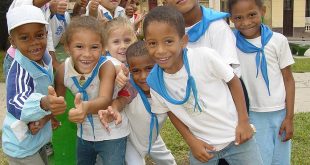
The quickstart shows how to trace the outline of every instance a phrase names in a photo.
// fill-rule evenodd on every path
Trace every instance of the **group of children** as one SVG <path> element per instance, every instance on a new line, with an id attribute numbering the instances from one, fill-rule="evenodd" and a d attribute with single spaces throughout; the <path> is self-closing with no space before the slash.
<path id="1" fill-rule="evenodd" d="M 121 1 L 91 0 L 85 8 L 87 16 L 73 18 L 66 26 L 63 38 L 65 51 L 70 56 L 58 66 L 54 78 L 52 60 L 47 50 L 47 22 L 41 10 L 31 5 L 21 5 L 10 9 L 7 14 L 8 26 L 12 48 L 16 49 L 14 60 L 10 66 L 7 78 L 7 114 L 4 122 L 2 139 L 4 152 L 8 157 L 9 164 L 48 164 L 47 157 L 44 146 L 52 137 L 52 128 L 62 129 L 63 125 L 57 121 L 57 115 L 68 113 L 68 119 L 63 119 L 77 124 L 76 138 L 71 138 L 77 148 L 57 157 L 64 160 L 71 153 L 76 154 L 76 164 L 133 164 L 145 164 L 144 156 L 148 155 L 159 165 L 174 165 L 176 161 L 159 134 L 162 126 L 168 116 L 190 148 L 189 159 L 190 164 L 203 164 L 218 165 L 220 159 L 225 159 L 227 164 L 265 164 L 290 164 L 290 140 L 293 135 L 294 81 L 290 68 L 294 62 L 286 38 L 281 34 L 272 31 L 260 21 L 266 12 L 261 0 L 229 0 L 229 14 L 217 12 L 199 5 L 198 0 L 166 0 L 164 6 L 154 8 L 146 16 L 143 22 L 144 41 L 138 41 L 133 24 L 124 15 L 124 9 L 118 6 Z M 64 98 L 68 94 L 67 89 L 74 94 L 74 107 L 65 112 L 68 106 Z M 229 17 L 237 29 L 233 33 L 223 18 Z M 69 140 L 62 136 L 52 140 Z M 249 107 L 246 106 L 245 95 L 249 100 Z"/>

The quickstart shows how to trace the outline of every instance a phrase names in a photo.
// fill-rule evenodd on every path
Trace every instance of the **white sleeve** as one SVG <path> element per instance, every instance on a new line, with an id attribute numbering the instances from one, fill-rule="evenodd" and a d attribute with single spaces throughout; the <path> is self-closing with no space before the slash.
<path id="1" fill-rule="evenodd" d="M 291 52 L 288 42 L 287 38 L 281 34 L 282 41 L 280 47 L 278 48 L 279 52 L 279 54 L 277 54 L 279 62 L 280 69 L 282 69 L 290 65 L 294 64 L 294 60 L 292 55 Z"/>
<path id="2" fill-rule="evenodd" d="M 167 112 L 170 111 L 166 105 L 164 100 L 158 93 L 151 89 L 150 88 L 151 98 L 152 98 L 151 107 L 152 112 L 156 114 L 162 114 Z"/>
<path id="3" fill-rule="evenodd" d="M 210 24 L 210 26 L 208 30 L 209 35 L 210 33 L 210 38 L 211 48 L 215 49 L 223 58 L 224 60 L 227 64 L 232 64 L 233 68 L 239 67 L 240 64 L 238 59 L 236 45 L 236 40 L 235 36 L 230 28 L 227 23 L 223 20 L 219 20 Z"/>
<path id="4" fill-rule="evenodd" d="M 50 25 L 47 25 L 48 30 L 47 41 L 47 50 L 50 51 L 55 52 L 55 50 L 53 42 L 52 31 Z"/>
<path id="5" fill-rule="evenodd" d="M 211 74 L 218 79 L 221 79 L 225 81 L 225 82 L 229 82 L 234 76 L 234 73 L 232 68 L 227 64 L 223 61 L 222 57 L 218 55 L 218 54 L 215 50 L 209 49 L 208 54 L 203 58 L 207 58 L 203 61 L 208 61 L 208 64 L 204 66 L 207 66 L 207 70 L 210 70 Z"/>

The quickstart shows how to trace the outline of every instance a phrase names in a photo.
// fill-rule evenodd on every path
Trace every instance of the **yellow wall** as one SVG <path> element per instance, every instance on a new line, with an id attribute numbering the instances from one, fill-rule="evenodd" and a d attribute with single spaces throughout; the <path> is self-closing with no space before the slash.
<path id="1" fill-rule="evenodd" d="M 283 0 L 272 0 L 272 27 L 278 28 L 279 27 L 283 27 Z"/>
<path id="2" fill-rule="evenodd" d="M 294 16 L 293 25 L 295 27 L 305 27 L 305 11 L 306 1 L 304 0 L 294 0 L 294 14 L 293 18 Z"/>

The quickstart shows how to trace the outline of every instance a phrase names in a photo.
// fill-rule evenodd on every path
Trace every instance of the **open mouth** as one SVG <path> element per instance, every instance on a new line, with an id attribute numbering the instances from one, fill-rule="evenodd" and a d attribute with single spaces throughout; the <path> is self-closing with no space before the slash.
<path id="1" fill-rule="evenodd" d="M 180 4 L 186 1 L 187 0 L 179 0 L 175 3 L 178 4 Z"/>
<path id="2" fill-rule="evenodd" d="M 41 48 L 37 48 L 35 49 L 29 50 L 29 53 L 36 55 L 40 53 L 42 49 Z"/>

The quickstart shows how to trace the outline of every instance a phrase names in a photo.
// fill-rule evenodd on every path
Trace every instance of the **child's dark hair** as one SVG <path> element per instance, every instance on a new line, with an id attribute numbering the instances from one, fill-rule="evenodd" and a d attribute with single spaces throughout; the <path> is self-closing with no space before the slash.
<path id="1" fill-rule="evenodd" d="M 67 45 L 68 45 L 71 40 L 73 33 L 82 29 L 89 30 L 99 35 L 100 35 L 102 45 L 104 45 L 103 32 L 102 24 L 95 18 L 90 16 L 76 16 L 78 17 L 73 17 L 70 23 L 66 29 L 64 36 L 64 44 Z"/>
<path id="2" fill-rule="evenodd" d="M 232 7 L 238 2 L 243 0 L 228 0 L 228 8 L 230 13 L 232 9 Z M 263 7 L 263 1 L 261 0 L 252 0 L 250 1 L 255 1 L 255 3 L 258 7 L 262 8 L 260 7 Z M 248 1 L 250 0 L 246 0 Z"/>
<path id="3" fill-rule="evenodd" d="M 169 6 L 160 6 L 151 10 L 146 16 L 143 23 L 143 30 L 145 38 L 146 36 L 146 30 L 150 23 L 155 22 L 163 22 L 175 27 L 176 30 L 179 36 L 182 37 L 185 35 L 185 23 L 182 14 L 174 8 Z"/>
<path id="4" fill-rule="evenodd" d="M 134 43 L 127 48 L 126 54 L 127 62 L 128 60 L 128 59 L 132 57 L 136 57 L 141 56 L 148 55 L 148 52 L 146 46 L 145 41 L 140 41 L 142 40 L 138 41 Z"/>

